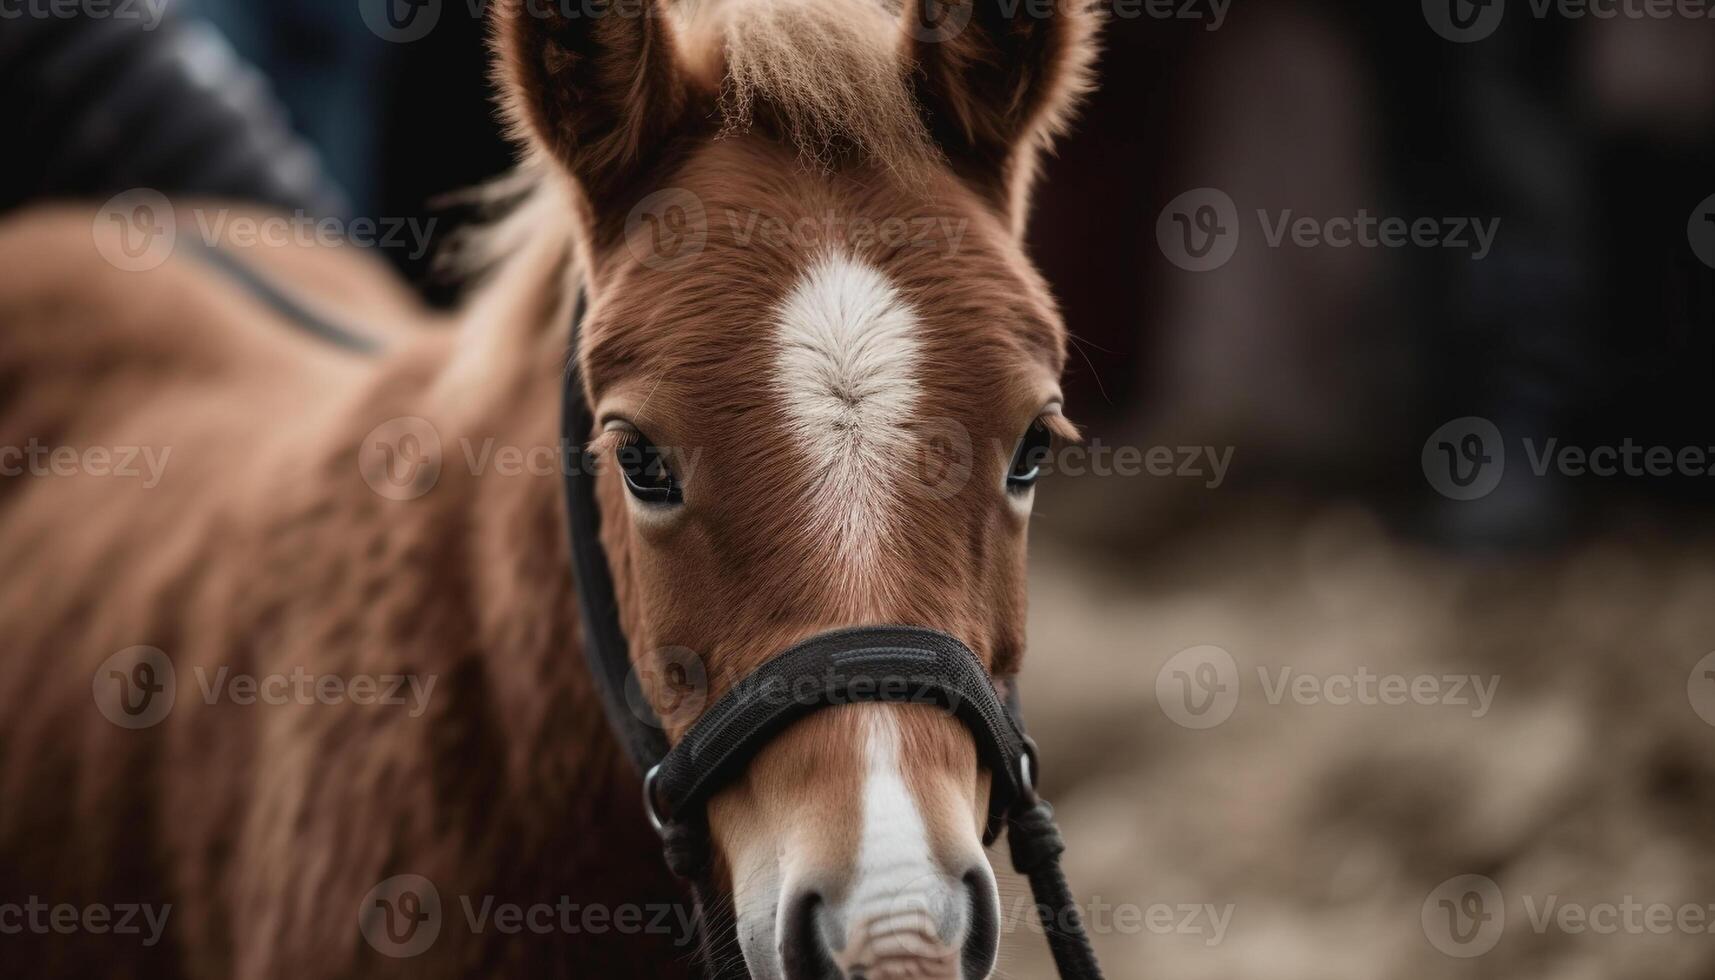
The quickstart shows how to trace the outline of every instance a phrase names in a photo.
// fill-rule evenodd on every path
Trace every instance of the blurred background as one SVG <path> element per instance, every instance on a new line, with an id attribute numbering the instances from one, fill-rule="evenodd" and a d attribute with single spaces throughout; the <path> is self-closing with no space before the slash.
<path id="1" fill-rule="evenodd" d="M 1710 400 L 1715 343 L 1715 23 L 1705 2 L 1518 0 L 1103 0 L 1113 11 L 1099 89 L 1039 191 L 1031 242 L 1076 334 L 1067 406 L 1091 441 L 1056 454 L 1037 506 L 1026 705 L 1072 848 L 1067 864 L 1111 976 L 1122 978 L 1715 978 L 1715 637 L 1715 435 Z M 503 173 L 512 158 L 491 111 L 479 0 L 180 0 L 154 25 L 23 18 L 0 27 L 1 115 L 18 141 L 0 159 L 0 208 L 48 196 L 101 197 L 136 187 L 247 197 L 320 215 L 430 220 L 442 236 L 472 216 L 452 194 Z M 1045 952 L 1014 881 L 1001 975 L 1048 976 Z M 434 304 L 456 303 L 461 284 L 436 275 L 431 252 L 403 244 L 382 252 Z"/>

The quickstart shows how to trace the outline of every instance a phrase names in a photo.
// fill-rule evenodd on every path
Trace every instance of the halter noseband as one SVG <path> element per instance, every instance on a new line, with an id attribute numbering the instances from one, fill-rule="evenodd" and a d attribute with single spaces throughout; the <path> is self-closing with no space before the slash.
<path id="1" fill-rule="evenodd" d="M 1020 721 L 1014 684 L 1004 702 L 977 656 L 955 637 L 918 626 L 864 626 L 819 634 L 770 658 L 703 713 L 674 746 L 644 698 L 627 699 L 626 686 L 633 670 L 628 642 L 621 624 L 611 570 L 601 543 L 595 459 L 582 448 L 594 426 L 577 371 L 577 353 L 584 301 L 580 293 L 573 313 L 572 346 L 562 409 L 562 449 L 575 456 L 563 467 L 572 555 L 586 660 L 596 682 L 609 723 L 644 779 L 645 813 L 662 838 L 668 867 L 703 894 L 707 884 L 709 841 L 703 807 L 711 796 L 743 772 L 754 755 L 794 721 L 827 707 L 853 703 L 926 703 L 950 712 L 973 733 L 981 763 L 993 774 L 986 845 L 1006 826 L 1014 869 L 1028 876 L 1057 970 L 1065 980 L 1100 980 L 1101 973 L 1058 859 L 1065 848 L 1048 803 L 1036 796 L 1037 754 Z M 714 957 L 706 934 L 703 945 L 713 977 L 745 977 L 743 966 L 734 956 Z"/>

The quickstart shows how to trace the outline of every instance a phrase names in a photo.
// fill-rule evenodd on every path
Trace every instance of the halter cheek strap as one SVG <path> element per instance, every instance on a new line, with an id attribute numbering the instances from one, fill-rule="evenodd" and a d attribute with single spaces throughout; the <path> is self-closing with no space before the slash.
<path id="1" fill-rule="evenodd" d="M 713 795 L 741 774 L 759 751 L 795 721 L 826 708 L 853 703 L 918 703 L 946 711 L 972 731 L 981 764 L 993 774 L 986 844 L 1005 826 L 1014 868 L 1029 878 L 1039 914 L 1060 975 L 1067 980 L 1100 980 L 1101 974 L 1059 862 L 1065 847 L 1048 804 L 1036 795 L 1037 755 L 1019 719 L 1015 694 L 1003 700 L 979 658 L 962 642 L 946 634 L 916 626 L 869 626 L 824 633 L 797 644 L 766 661 L 702 714 L 676 745 L 669 745 L 662 726 L 641 697 L 627 698 L 627 683 L 634 683 L 629 644 L 620 621 L 611 570 L 600 542 L 600 515 L 595 492 L 596 461 L 580 448 L 594 426 L 573 359 L 566 380 L 561 433 L 572 464 L 564 467 L 571 547 L 586 657 L 611 727 L 644 778 L 646 813 L 662 837 L 667 865 L 696 889 L 701 907 L 707 904 L 710 845 L 704 807 Z M 727 944 L 713 942 L 705 929 L 702 939 L 709 975 L 720 980 L 745 977 L 744 965 Z M 584 306 L 580 295 L 573 321 L 574 352 Z"/>

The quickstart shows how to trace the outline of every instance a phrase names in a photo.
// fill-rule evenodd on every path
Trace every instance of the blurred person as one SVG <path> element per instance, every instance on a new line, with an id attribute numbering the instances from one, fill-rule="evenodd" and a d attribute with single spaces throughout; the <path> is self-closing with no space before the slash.
<path id="1" fill-rule="evenodd" d="M 8 96 L 0 113 L 14 138 L 11 151 L 0 157 L 0 209 L 42 199 L 99 198 L 147 187 L 165 193 L 236 199 L 318 216 L 343 214 L 347 206 L 344 193 L 324 169 L 318 150 L 294 133 L 266 78 L 238 56 L 220 33 L 204 22 L 175 16 L 169 9 L 161 21 L 123 16 L 26 16 L 9 19 L 0 35 L 0 82 Z"/>
<path id="2" fill-rule="evenodd" d="M 477 215 L 464 192 L 506 173 L 513 161 L 494 110 L 494 91 L 482 82 L 488 77 L 482 4 L 393 0 L 308 0 L 286 4 L 261 4 L 245 0 L 186 0 L 186 12 L 204 17 L 231 38 L 235 47 L 270 77 L 298 130 L 323 152 L 330 171 L 348 192 L 351 214 L 435 224 L 435 247 L 421 254 L 405 249 L 384 249 L 387 258 L 432 301 L 445 307 L 458 298 L 461 288 L 434 259 L 447 234 Z"/>
<path id="3" fill-rule="evenodd" d="M 1686 221 L 1709 192 L 1715 35 L 1666 20 L 1514 17 L 1478 43 L 1457 44 L 1435 33 L 1420 7 L 1309 0 L 1234 8 L 1222 23 L 1134 18 L 1113 32 L 1105 86 L 1068 151 L 1052 165 L 1035 246 L 1063 294 L 1082 357 L 1071 397 L 1108 439 L 1147 446 L 1215 443 L 1233 446 L 1238 486 L 1279 485 L 1390 502 L 1402 521 L 1433 539 L 1476 548 L 1551 545 L 1579 532 L 1581 521 L 1619 495 L 1710 502 L 1707 479 L 1599 479 L 1536 475 L 1522 445 L 1697 445 L 1710 423 L 1696 377 L 1714 354 L 1710 276 L 1686 241 Z M 1312 247 L 1267 241 L 1257 213 L 1274 218 L 1469 219 L 1494 231 L 1483 249 Z M 1479 501 L 1448 501 L 1431 491 L 1421 466 L 1425 440 L 1442 424 L 1468 415 L 1491 421 L 1514 455 L 1500 486 Z M 1177 196 L 1202 187 L 1225 194 L 1240 220 L 1232 258 L 1208 272 L 1176 268 L 1154 232 Z M 1178 505 L 1214 506 L 1215 499 L 1182 480 L 1104 488 L 1127 523 L 1151 527 Z M 1096 236 L 1074 219 L 1094 207 L 1123 219 Z M 1073 508 L 1070 516 L 1103 514 L 1107 508 Z"/>

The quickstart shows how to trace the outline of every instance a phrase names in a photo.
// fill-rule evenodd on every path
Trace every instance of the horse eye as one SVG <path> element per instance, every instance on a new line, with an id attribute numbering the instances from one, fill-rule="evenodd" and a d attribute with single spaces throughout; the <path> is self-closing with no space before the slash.
<path id="1" fill-rule="evenodd" d="M 1038 481 L 1043 463 L 1047 460 L 1051 450 L 1052 436 L 1047 426 L 1039 420 L 1034 422 L 1021 439 L 1015 452 L 1006 479 L 1008 491 L 1022 492 L 1031 488 Z"/>
<path id="2" fill-rule="evenodd" d="M 679 504 L 683 502 L 683 491 L 677 479 L 673 476 L 665 454 L 657 447 L 639 435 L 618 447 L 615 454 L 628 491 L 641 502 L 656 504 Z"/>

